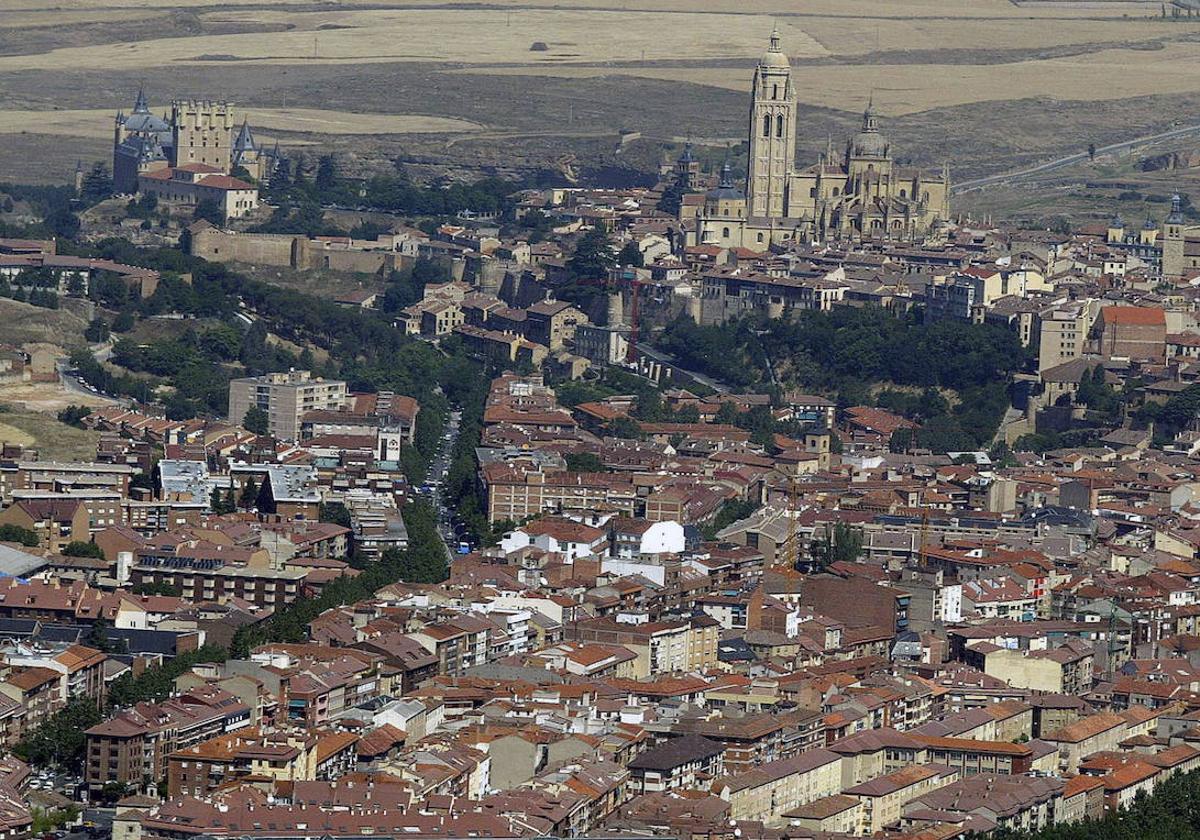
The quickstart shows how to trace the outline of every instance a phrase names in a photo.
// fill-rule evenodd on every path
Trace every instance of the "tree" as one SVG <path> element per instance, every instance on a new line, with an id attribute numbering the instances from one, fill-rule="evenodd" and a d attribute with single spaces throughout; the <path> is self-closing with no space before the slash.
<path id="1" fill-rule="evenodd" d="M 630 439 L 641 439 L 642 435 L 641 429 L 636 420 L 629 417 L 623 416 L 616 418 L 609 423 L 607 427 L 610 434 L 615 437 Z"/>
<path id="2" fill-rule="evenodd" d="M 239 506 L 245 509 L 249 509 L 255 506 L 259 495 L 259 488 L 254 478 L 250 477 L 244 485 L 239 496 L 238 501 Z"/>
<path id="3" fill-rule="evenodd" d="M 269 416 L 265 410 L 256 405 L 252 405 L 246 412 L 241 425 L 248 431 L 258 435 L 267 435 L 269 432 Z"/>
<path id="4" fill-rule="evenodd" d="M 203 220 L 207 221 L 215 226 L 220 227 L 224 225 L 226 220 L 224 211 L 219 202 L 214 199 L 203 199 L 196 204 L 193 213 L 193 218 L 198 221 Z"/>
<path id="5" fill-rule="evenodd" d="M 604 472 L 605 468 L 603 463 L 599 457 L 595 454 L 590 452 L 584 452 L 580 453 L 570 453 L 566 454 L 564 459 L 568 470 L 574 472 Z"/>
<path id="6" fill-rule="evenodd" d="M 900 427 L 893 432 L 889 439 L 889 451 L 896 453 L 905 453 L 911 448 L 913 437 L 912 429 L 907 427 Z"/>
<path id="7" fill-rule="evenodd" d="M 834 563 L 856 561 L 861 554 L 864 542 L 862 531 L 842 522 L 837 522 L 831 531 L 827 526 L 809 547 L 814 569 L 822 569 Z"/>
<path id="8" fill-rule="evenodd" d="M 91 414 L 91 409 L 85 406 L 74 405 L 70 405 L 58 412 L 57 417 L 59 422 L 79 428 L 83 428 L 82 419 Z"/>
<path id="9" fill-rule="evenodd" d="M 64 547 L 62 553 L 65 556 L 76 557 L 89 557 L 103 560 L 105 557 L 104 550 L 94 542 L 86 541 L 73 540 Z"/>
<path id="10" fill-rule="evenodd" d="M 319 157 L 314 182 L 318 195 L 324 196 L 332 190 L 336 182 L 336 169 L 333 155 L 329 154 Z"/>
<path id="11" fill-rule="evenodd" d="M 567 263 L 567 268 L 576 279 L 607 279 L 608 271 L 616 262 L 607 234 L 602 227 L 597 226 L 585 233 L 577 242 L 575 251 Z"/>
<path id="12" fill-rule="evenodd" d="M 0 526 L 0 542 L 15 542 L 28 547 L 36 547 L 41 543 L 38 534 L 34 531 L 10 524 L 4 524 Z"/>
<path id="13" fill-rule="evenodd" d="M 45 223 L 56 236 L 67 239 L 73 239 L 79 234 L 81 227 L 80 219 L 71 211 L 70 207 L 64 205 L 54 209 L 45 216 Z"/>
<path id="14" fill-rule="evenodd" d="M 636 241 L 630 241 L 624 245 L 618 254 L 617 259 L 617 264 L 624 266 L 629 266 L 639 268 L 644 266 L 644 255 Z"/>
<path id="15" fill-rule="evenodd" d="M 110 197 L 113 193 L 113 181 L 108 168 L 104 162 L 97 161 L 83 179 L 80 194 L 80 198 L 83 203 L 89 206 L 100 202 Z"/>
<path id="16" fill-rule="evenodd" d="M 231 486 L 226 494 L 223 495 L 219 487 L 214 487 L 211 494 L 210 501 L 210 508 L 212 512 L 217 515 L 222 515 L 234 512 L 236 509 L 233 499 L 233 491 Z"/>
<path id="17" fill-rule="evenodd" d="M 112 326 L 112 331 L 122 333 L 130 331 L 135 326 L 135 318 L 134 313 L 130 310 L 122 310 L 115 319 Z"/>
<path id="18" fill-rule="evenodd" d="M 344 504 L 340 502 L 322 502 L 319 504 L 318 515 L 319 522 L 335 524 L 347 528 L 352 528 L 352 522 L 350 513 Z"/>
<path id="19" fill-rule="evenodd" d="M 85 331 L 84 336 L 87 341 L 93 343 L 99 343 L 107 340 L 110 335 L 110 329 L 108 324 L 103 318 L 97 317 L 92 319 Z"/>
<path id="20" fill-rule="evenodd" d="M 84 643 L 86 646 L 106 653 L 111 652 L 111 645 L 107 634 L 108 624 L 105 620 L 97 620 L 91 626 L 87 634 L 84 638 Z"/>
<path id="21" fill-rule="evenodd" d="M 730 400 L 723 400 L 714 417 L 714 423 L 726 425 L 736 425 L 739 413 L 734 402 Z"/>

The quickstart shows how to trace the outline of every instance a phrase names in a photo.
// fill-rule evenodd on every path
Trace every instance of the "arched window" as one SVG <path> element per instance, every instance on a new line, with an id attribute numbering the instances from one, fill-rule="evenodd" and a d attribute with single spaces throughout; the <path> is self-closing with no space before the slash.
<path id="1" fill-rule="evenodd" d="M 758 243 L 762 243 L 764 241 L 764 237 L 763 233 L 759 232 L 757 235 L 756 239 Z"/>
<path id="2" fill-rule="evenodd" d="M 730 228 L 725 226 L 722 230 L 722 234 L 723 238 L 728 238 L 730 235 Z"/>
<path id="3" fill-rule="evenodd" d="M 772 84 L 772 94 L 771 99 L 778 99 L 778 84 Z"/>
<path id="4" fill-rule="evenodd" d="M 899 193 L 899 197 L 903 199 L 907 197 L 906 191 L 905 189 L 901 189 Z"/>
<path id="5" fill-rule="evenodd" d="M 762 133 L 764 137 L 769 137 L 771 132 L 771 118 L 770 114 L 765 114 L 763 118 L 763 129 Z"/>
<path id="6" fill-rule="evenodd" d="M 776 136 L 780 138 L 784 137 L 784 116 L 781 114 L 777 116 L 776 129 Z"/>

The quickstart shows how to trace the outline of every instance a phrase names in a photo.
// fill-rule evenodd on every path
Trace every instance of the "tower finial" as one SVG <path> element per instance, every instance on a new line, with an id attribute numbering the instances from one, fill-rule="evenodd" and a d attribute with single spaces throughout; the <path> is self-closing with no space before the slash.
<path id="1" fill-rule="evenodd" d="M 770 37 L 769 46 L 768 51 L 777 53 L 781 51 L 781 38 L 777 22 L 773 24 L 773 28 Z"/>

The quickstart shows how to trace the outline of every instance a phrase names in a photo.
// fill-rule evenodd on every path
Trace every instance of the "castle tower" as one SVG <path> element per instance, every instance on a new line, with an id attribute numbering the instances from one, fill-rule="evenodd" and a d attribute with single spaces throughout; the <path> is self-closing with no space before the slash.
<path id="1" fill-rule="evenodd" d="M 792 85 L 789 61 L 780 49 L 780 36 L 777 29 L 771 34 L 769 47 L 755 70 L 750 115 L 747 184 L 748 216 L 762 218 L 784 218 L 787 214 L 786 190 L 789 176 L 794 164 L 796 121 L 796 94 Z"/>
<path id="2" fill-rule="evenodd" d="M 1164 279 L 1173 280 L 1182 277 L 1184 268 L 1184 219 L 1181 206 L 1181 197 L 1176 193 L 1172 198 L 1172 209 L 1164 221 L 1163 229 L 1162 260 L 1162 274 Z"/>
<path id="3" fill-rule="evenodd" d="M 232 104 L 207 100 L 177 100 L 172 103 L 171 127 L 173 132 L 174 166 L 192 163 L 198 163 L 215 167 L 226 173 L 231 170 L 234 117 Z"/>

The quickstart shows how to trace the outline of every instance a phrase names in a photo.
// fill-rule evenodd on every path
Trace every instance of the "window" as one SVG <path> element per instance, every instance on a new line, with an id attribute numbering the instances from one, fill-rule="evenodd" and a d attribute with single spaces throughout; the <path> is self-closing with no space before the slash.
<path id="1" fill-rule="evenodd" d="M 770 137 L 771 129 L 771 117 L 769 113 L 763 116 L 763 126 L 762 135 L 765 137 Z"/>
<path id="2" fill-rule="evenodd" d="M 781 139 L 784 135 L 784 116 L 781 114 L 777 116 L 776 125 L 776 136 Z"/>
<path id="3" fill-rule="evenodd" d="M 722 230 L 722 234 L 723 238 L 728 238 L 730 235 L 730 228 L 725 226 Z"/>
<path id="4" fill-rule="evenodd" d="M 756 238 L 758 243 L 762 243 L 764 241 L 764 237 L 763 233 L 759 232 Z"/>
<path id="5" fill-rule="evenodd" d="M 778 84 L 774 84 L 772 87 L 772 94 L 771 99 L 778 99 Z"/>

